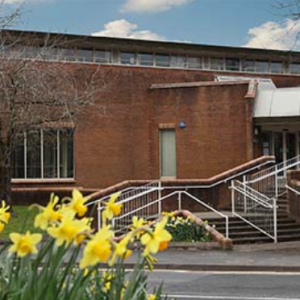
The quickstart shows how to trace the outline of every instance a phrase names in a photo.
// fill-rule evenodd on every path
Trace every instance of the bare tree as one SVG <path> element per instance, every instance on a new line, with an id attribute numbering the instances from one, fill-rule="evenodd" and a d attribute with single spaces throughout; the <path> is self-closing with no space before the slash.
<path id="1" fill-rule="evenodd" d="M 112 85 L 111 76 L 106 72 L 100 71 L 100 66 L 94 65 L 90 67 L 79 64 L 64 64 L 59 61 L 50 61 L 54 57 L 64 56 L 64 51 L 68 51 L 68 43 L 62 35 L 38 34 L 12 31 L 3 29 L 0 32 L 0 199 L 5 199 L 11 203 L 11 183 L 13 172 L 14 156 L 18 147 L 24 143 L 24 136 L 38 131 L 42 128 L 73 127 L 79 116 L 84 111 L 83 106 L 94 105 L 98 110 L 101 105 L 95 103 L 99 96 L 107 91 Z M 28 142 L 26 151 L 30 151 Z M 9 23 L 3 22 L 4 28 Z M 33 142 L 32 148 L 36 147 Z"/>

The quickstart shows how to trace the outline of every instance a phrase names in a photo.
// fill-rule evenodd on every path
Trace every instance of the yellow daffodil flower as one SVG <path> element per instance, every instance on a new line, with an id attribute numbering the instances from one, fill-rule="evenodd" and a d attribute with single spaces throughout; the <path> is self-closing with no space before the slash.
<path id="1" fill-rule="evenodd" d="M 146 256 L 150 253 L 157 253 L 159 250 L 161 243 L 169 242 L 172 238 L 171 234 L 165 229 L 165 227 L 168 221 L 168 217 L 164 217 L 160 222 L 156 224 L 154 232 L 148 233 L 150 232 L 147 232 L 143 235 L 141 239 L 141 243 L 146 246 L 144 250 L 144 255 Z"/>
<path id="2" fill-rule="evenodd" d="M 111 220 L 114 216 L 118 216 L 121 212 L 122 206 L 122 204 L 115 203 L 115 202 L 119 196 L 120 196 L 121 192 L 119 192 L 112 195 L 107 203 L 105 202 L 103 203 L 107 206 L 106 207 L 103 213 L 104 219 L 106 219 Z"/>
<path id="3" fill-rule="evenodd" d="M 39 234 L 31 234 L 28 230 L 24 235 L 16 233 L 11 233 L 9 236 L 13 244 L 9 249 L 9 252 L 14 253 L 18 253 L 16 254 L 20 257 L 26 256 L 28 254 L 35 254 L 38 252 L 36 246 L 41 240 L 43 235 Z"/>
<path id="4" fill-rule="evenodd" d="M 157 299 L 155 295 L 154 294 L 150 294 L 149 296 L 148 294 L 148 300 L 156 300 Z"/>
<path id="5" fill-rule="evenodd" d="M 91 198 L 87 197 L 83 197 L 82 193 L 77 189 L 74 189 L 72 193 L 72 198 L 70 202 L 67 206 L 66 208 L 73 210 L 74 212 L 78 214 L 79 217 L 81 217 L 85 215 L 87 211 L 87 206 L 84 204 Z"/>
<path id="6" fill-rule="evenodd" d="M 84 269 L 89 266 L 93 266 L 99 262 L 107 262 L 107 261 L 111 255 L 111 241 L 110 241 L 113 236 L 113 232 L 110 228 L 110 226 L 105 226 L 89 241 L 85 247 L 83 252 L 83 256 L 80 262 L 80 268 Z"/>
<path id="7" fill-rule="evenodd" d="M 90 231 L 91 230 L 89 224 L 90 220 L 86 218 L 80 219 L 82 220 L 75 219 L 73 218 L 73 214 L 72 213 L 68 214 L 64 214 L 60 224 L 58 226 L 54 226 L 47 229 L 48 234 L 54 238 L 56 239 L 56 244 L 59 246 L 66 242 L 66 246 L 68 246 L 71 242 L 75 240 L 76 237 L 86 231 Z"/>
<path id="8" fill-rule="evenodd" d="M 7 224 L 9 222 L 11 215 L 9 212 L 6 212 L 9 210 L 10 206 L 6 206 L 6 205 L 5 201 L 2 201 L 2 204 L 0 208 L 0 222 Z"/>
<path id="9" fill-rule="evenodd" d="M 58 196 L 56 196 L 53 194 L 51 194 L 49 204 L 45 207 L 39 207 L 41 210 L 41 212 L 35 216 L 34 226 L 42 229 L 45 230 L 51 223 L 59 221 L 62 217 L 62 216 L 61 212 L 55 210 L 55 206 L 56 206 L 59 200 Z"/>
<path id="10" fill-rule="evenodd" d="M 0 222 L 0 233 L 3 231 L 5 226 L 4 227 L 4 223 Z"/>
<path id="11" fill-rule="evenodd" d="M 124 259 L 128 258 L 131 255 L 132 251 L 126 248 L 128 244 L 132 238 L 132 236 L 133 235 L 129 234 L 127 236 L 123 238 L 120 242 L 116 244 L 114 252 L 109 264 L 111 266 L 113 265 L 117 256 Z"/>
<path id="12" fill-rule="evenodd" d="M 132 219 L 132 224 L 131 229 L 133 230 L 143 227 L 146 223 L 146 221 L 142 218 L 139 219 L 137 216 L 134 216 Z"/>
<path id="13" fill-rule="evenodd" d="M 139 219 L 137 216 L 134 216 L 132 219 L 132 223 L 131 230 L 133 231 L 138 229 L 141 228 L 146 225 L 147 222 L 142 218 Z M 139 238 L 144 232 L 145 231 L 141 230 L 137 233 L 136 234 L 137 238 Z"/>

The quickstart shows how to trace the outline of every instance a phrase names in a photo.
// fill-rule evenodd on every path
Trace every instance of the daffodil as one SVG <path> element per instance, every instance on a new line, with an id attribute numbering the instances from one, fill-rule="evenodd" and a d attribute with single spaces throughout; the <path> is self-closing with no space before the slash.
<path id="1" fill-rule="evenodd" d="M 149 295 L 148 296 L 148 300 L 156 300 L 157 299 L 156 295 L 152 294 L 151 294 Z"/>
<path id="2" fill-rule="evenodd" d="M 156 224 L 155 229 L 153 232 L 146 232 L 141 238 L 141 242 L 144 246 L 145 244 L 144 255 L 146 256 L 150 253 L 154 253 L 154 254 L 158 252 L 160 247 L 162 243 L 169 242 L 172 238 L 171 234 L 165 229 L 165 227 L 168 221 L 168 217 L 164 217 L 160 222 Z"/>
<path id="3" fill-rule="evenodd" d="M 112 195 L 107 203 L 105 202 L 103 203 L 107 206 L 106 207 L 103 213 L 104 219 L 106 219 L 111 220 L 114 216 L 118 216 L 121 212 L 122 206 L 122 204 L 115 203 L 115 202 L 119 196 L 120 196 L 121 192 L 119 192 Z"/>
<path id="4" fill-rule="evenodd" d="M 90 231 L 90 227 L 89 224 L 90 220 L 86 218 L 80 219 L 82 220 L 75 219 L 73 218 L 73 214 L 71 213 L 69 214 L 65 214 L 62 219 L 60 223 L 56 226 L 50 227 L 47 230 L 48 234 L 54 238 L 56 239 L 56 244 L 59 246 L 66 242 L 66 246 L 67 246 L 73 241 L 74 241 L 77 236 L 80 235 L 86 231 Z"/>
<path id="5" fill-rule="evenodd" d="M 0 222 L 0 233 L 3 231 L 5 226 L 4 227 L 4 223 Z"/>
<path id="6" fill-rule="evenodd" d="M 59 200 L 58 196 L 56 196 L 53 194 L 51 194 L 49 204 L 45 207 L 38 206 L 41 210 L 41 212 L 35 216 L 34 226 L 42 229 L 45 230 L 51 223 L 59 221 L 62 217 L 62 213 L 56 210 L 55 209 L 55 205 L 56 206 Z"/>
<path id="7" fill-rule="evenodd" d="M 141 228 L 145 225 L 146 225 L 146 221 L 142 218 L 139 219 L 137 216 L 134 216 L 132 219 L 132 223 L 131 230 L 134 231 Z M 137 238 L 139 238 L 144 232 L 144 230 L 139 230 L 136 234 Z"/>
<path id="8" fill-rule="evenodd" d="M 76 213 L 77 213 L 79 217 L 81 217 L 85 215 L 87 211 L 87 206 L 84 204 L 91 198 L 87 197 L 83 197 L 82 193 L 77 189 L 74 189 L 72 193 L 72 198 L 70 202 L 69 204 L 68 202 L 67 208 L 72 210 Z"/>
<path id="9" fill-rule="evenodd" d="M 8 211 L 10 207 L 11 206 L 6 206 L 6 205 L 5 201 L 2 201 L 2 204 L 0 208 L 0 222 L 7 224 L 9 222 L 11 215 Z"/>
<path id="10" fill-rule="evenodd" d="M 132 236 L 133 235 L 129 234 L 123 238 L 120 242 L 115 245 L 115 249 L 112 257 L 109 264 L 111 266 L 113 265 L 117 256 L 124 259 L 128 258 L 131 254 L 132 251 L 128 249 L 127 248 L 127 247 L 129 243 L 132 238 Z"/>
<path id="11" fill-rule="evenodd" d="M 36 254 L 38 251 L 36 247 L 36 245 L 40 242 L 42 238 L 42 234 L 31 234 L 28 230 L 24 235 L 17 233 L 11 233 L 9 236 L 13 244 L 9 249 L 9 252 L 14 253 L 18 253 L 16 254 L 20 257 L 26 256 L 28 254 Z"/>
<path id="12" fill-rule="evenodd" d="M 111 239 L 113 236 L 113 232 L 110 228 L 110 226 L 104 226 L 87 244 L 84 249 L 83 254 L 83 256 L 80 262 L 80 268 L 84 269 L 85 268 L 89 266 L 93 266 L 99 262 L 107 262 L 109 258 L 111 255 L 112 250 L 111 249 Z"/>

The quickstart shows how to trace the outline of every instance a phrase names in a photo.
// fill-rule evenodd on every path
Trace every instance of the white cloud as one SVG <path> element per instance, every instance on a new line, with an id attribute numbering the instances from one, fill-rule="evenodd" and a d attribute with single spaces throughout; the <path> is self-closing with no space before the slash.
<path id="1" fill-rule="evenodd" d="M 190 2 L 195 1 L 193 0 L 127 0 L 125 4 L 122 9 L 122 12 L 156 12 L 168 10 L 172 8 L 172 7 L 184 5 Z"/>
<path id="2" fill-rule="evenodd" d="M 135 24 L 128 21 L 124 19 L 119 19 L 121 20 L 116 20 L 108 23 L 104 25 L 104 30 L 97 32 L 96 32 L 91 35 L 96 36 L 107 36 L 112 37 L 127 38 L 136 39 L 157 40 L 165 40 L 165 37 L 162 36 L 149 30 L 138 30 L 138 25 Z"/>
<path id="3" fill-rule="evenodd" d="M 270 21 L 262 24 L 260 26 L 249 29 L 248 33 L 249 37 L 248 42 L 244 45 L 245 47 L 256 48 L 274 49 L 283 50 L 300 50 L 299 40 L 300 36 L 298 36 L 300 31 L 300 22 L 296 20 L 286 19 L 283 23 L 279 23 Z"/>

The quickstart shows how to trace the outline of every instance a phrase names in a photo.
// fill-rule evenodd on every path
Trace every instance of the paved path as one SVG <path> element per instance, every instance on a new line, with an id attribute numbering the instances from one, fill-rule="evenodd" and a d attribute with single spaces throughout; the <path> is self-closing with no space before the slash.
<path id="1" fill-rule="evenodd" d="M 269 271 L 292 272 L 300 272 L 300 247 L 291 249 L 282 249 L 272 250 L 244 251 L 246 250 L 222 251 L 216 250 L 210 251 L 204 250 L 192 251 L 175 250 L 169 249 L 156 255 L 158 262 L 155 267 L 159 269 L 196 270 L 201 271 L 205 270 L 216 271 Z M 134 253 L 128 260 L 127 262 L 129 266 L 137 260 L 137 253 Z"/>
<path id="2" fill-rule="evenodd" d="M 296 274 L 276 273 L 266 273 L 262 274 L 258 273 L 239 273 L 241 272 L 229 273 L 201 272 L 187 272 L 183 271 L 179 272 L 178 271 L 157 271 L 149 275 L 149 292 L 153 286 L 158 286 L 162 281 L 164 282 L 163 291 L 170 297 L 167 299 L 188 300 L 186 299 L 217 300 L 300 300 L 300 273 Z"/>

